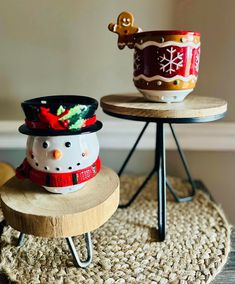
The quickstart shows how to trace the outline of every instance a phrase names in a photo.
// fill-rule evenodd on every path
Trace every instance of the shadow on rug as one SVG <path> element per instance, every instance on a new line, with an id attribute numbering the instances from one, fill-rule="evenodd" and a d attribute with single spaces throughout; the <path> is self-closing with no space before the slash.
<path id="1" fill-rule="evenodd" d="M 72 260 L 65 239 L 49 239 L 27 236 L 24 246 L 20 248 L 14 246 L 19 233 L 9 227 L 5 227 L 1 237 L 0 270 L 12 283 L 33 284 L 43 284 L 104 283 L 108 284 L 117 283 L 157 283 L 164 284 L 169 283 L 173 284 L 196 283 L 209 283 L 221 269 L 225 263 L 230 249 L 230 228 L 221 210 L 215 203 L 211 201 L 205 193 L 199 191 L 192 202 L 184 203 L 175 203 L 172 197 L 168 194 L 167 209 L 167 234 L 165 242 L 158 242 L 155 227 L 157 223 L 157 212 L 156 189 L 156 181 L 152 179 L 144 191 L 129 209 L 118 209 L 114 215 L 105 225 L 93 232 L 94 259 L 91 265 L 86 269 L 80 269 L 73 266 Z M 128 199 L 144 178 L 127 176 L 122 178 L 121 193 L 123 203 Z M 179 194 L 187 194 L 190 186 L 178 179 L 170 180 L 177 189 Z M 85 245 L 82 237 L 75 237 L 74 242 L 84 256 L 85 250 Z"/>

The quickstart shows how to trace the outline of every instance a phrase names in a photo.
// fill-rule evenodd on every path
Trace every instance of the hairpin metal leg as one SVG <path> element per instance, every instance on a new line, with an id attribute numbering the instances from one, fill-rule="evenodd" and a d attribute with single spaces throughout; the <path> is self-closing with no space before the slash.
<path id="1" fill-rule="evenodd" d="M 84 234 L 86 246 L 87 252 L 87 259 L 82 261 L 79 256 L 76 250 L 74 243 L 72 239 L 72 237 L 67 237 L 66 240 L 72 255 L 74 260 L 75 265 L 82 268 L 85 268 L 91 263 L 93 255 L 92 247 L 92 243 L 91 236 L 90 232 Z"/>
<path id="2" fill-rule="evenodd" d="M 24 242 L 25 236 L 25 234 L 21 232 L 18 239 L 17 244 L 17 246 L 22 246 Z"/>
<path id="3" fill-rule="evenodd" d="M 164 241 L 166 232 L 166 179 L 165 158 L 165 147 L 164 128 L 164 124 L 162 123 L 157 123 L 156 141 L 155 158 L 155 167 L 157 175 L 157 179 L 158 199 L 158 223 L 159 237 L 160 241 Z"/>
<path id="4" fill-rule="evenodd" d="M 191 186 L 191 194 L 188 196 L 184 197 L 180 197 L 177 195 L 175 190 L 169 181 L 168 179 L 167 181 L 167 185 L 168 189 L 172 194 L 177 202 L 187 202 L 192 200 L 195 195 L 196 191 L 196 188 L 195 183 L 190 173 L 189 167 L 185 156 L 183 151 L 178 141 L 176 134 L 172 125 L 173 124 L 169 124 L 170 128 L 176 144 L 181 160 L 187 176 L 187 178 Z"/>

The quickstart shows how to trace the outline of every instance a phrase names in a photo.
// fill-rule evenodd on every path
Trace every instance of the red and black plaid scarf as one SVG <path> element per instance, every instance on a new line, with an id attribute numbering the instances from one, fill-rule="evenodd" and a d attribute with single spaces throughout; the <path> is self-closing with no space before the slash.
<path id="1" fill-rule="evenodd" d="M 50 173 L 39 171 L 31 167 L 26 158 L 20 166 L 16 170 L 16 176 L 20 179 L 28 178 L 33 182 L 37 184 L 42 186 L 55 187 L 63 187 L 70 186 L 82 183 L 87 181 L 95 176 L 100 170 L 101 166 L 101 162 L 99 156 L 96 161 L 90 166 L 76 171 L 65 173 Z"/>

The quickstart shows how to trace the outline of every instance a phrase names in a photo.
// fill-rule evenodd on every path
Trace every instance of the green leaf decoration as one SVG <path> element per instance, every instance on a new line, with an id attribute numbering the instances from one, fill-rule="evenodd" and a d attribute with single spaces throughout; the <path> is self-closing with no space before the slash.
<path id="1" fill-rule="evenodd" d="M 65 110 L 65 109 L 62 105 L 58 108 L 57 112 L 57 116 L 58 116 L 64 112 Z"/>
<path id="2" fill-rule="evenodd" d="M 78 105 L 70 109 L 68 114 L 60 118 L 59 120 L 71 120 L 69 119 L 73 116 L 81 113 L 81 107 L 82 106 Z"/>
<path id="3" fill-rule="evenodd" d="M 81 117 L 84 118 L 85 118 L 90 109 L 90 107 L 85 105 L 81 105 Z"/>
<path id="4" fill-rule="evenodd" d="M 74 130 L 76 130 L 82 128 L 83 125 L 85 121 L 84 119 L 80 119 L 78 120 L 73 124 L 69 126 L 69 129 Z"/>
<path id="5" fill-rule="evenodd" d="M 69 119 L 69 125 L 71 125 L 75 123 L 80 119 L 81 119 L 81 116 L 82 115 L 78 114 L 73 116 Z"/>
<path id="6" fill-rule="evenodd" d="M 80 129 L 83 125 L 86 117 L 89 112 L 90 108 L 89 106 L 83 105 L 76 105 L 69 110 L 69 113 L 58 119 L 61 121 L 62 120 L 68 120 L 69 122 L 69 129 Z M 60 106 L 57 111 L 57 114 L 58 116 L 62 114 L 66 109 L 62 106 Z"/>

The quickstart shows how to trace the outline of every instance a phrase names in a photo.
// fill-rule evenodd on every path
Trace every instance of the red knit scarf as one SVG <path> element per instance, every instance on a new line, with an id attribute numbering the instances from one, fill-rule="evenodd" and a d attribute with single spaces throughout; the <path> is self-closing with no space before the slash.
<path id="1" fill-rule="evenodd" d="M 31 167 L 26 158 L 23 162 L 16 170 L 16 176 L 20 179 L 28 178 L 33 182 L 37 184 L 42 186 L 55 187 L 63 187 L 70 186 L 82 183 L 87 181 L 95 176 L 100 170 L 101 166 L 101 162 L 99 156 L 96 161 L 92 165 L 85 168 L 76 171 L 65 173 L 49 173 L 40 171 Z"/>

